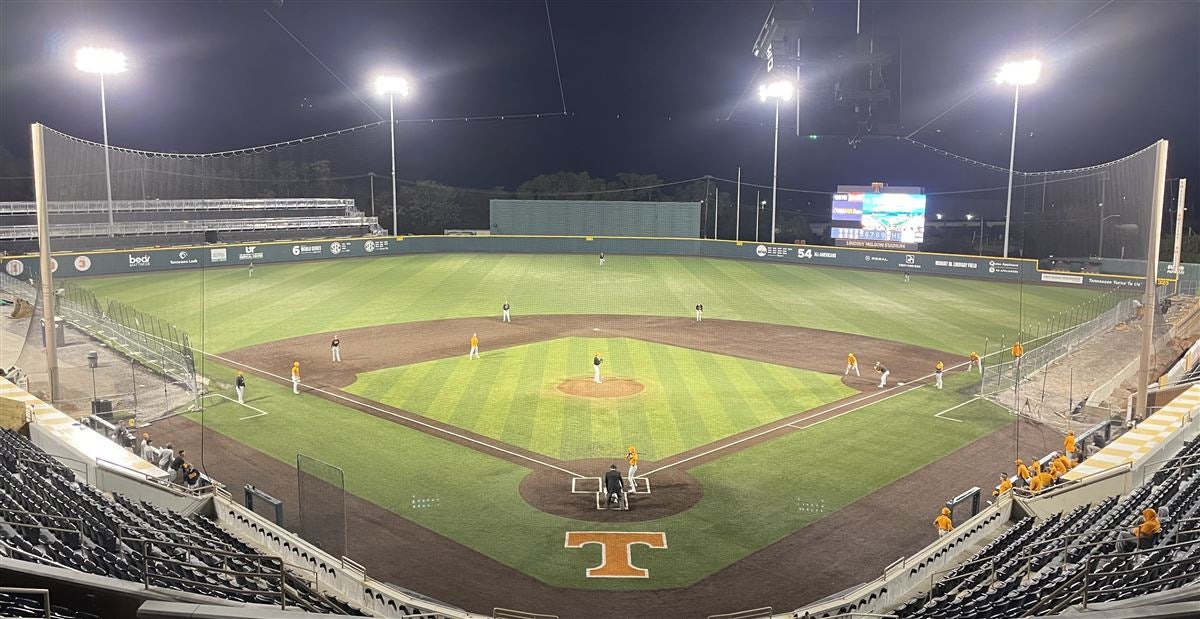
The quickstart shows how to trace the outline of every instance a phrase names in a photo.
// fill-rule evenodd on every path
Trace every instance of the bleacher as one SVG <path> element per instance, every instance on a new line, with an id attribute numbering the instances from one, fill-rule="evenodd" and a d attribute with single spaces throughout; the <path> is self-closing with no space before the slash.
<path id="1" fill-rule="evenodd" d="M 316 587 L 277 557 L 265 555 L 205 517 L 178 513 L 113 493 L 111 499 L 91 485 L 77 481 L 74 473 L 15 432 L 0 429 L 0 554 L 14 559 L 228 601 L 273 606 L 324 614 L 361 615 L 366 614 L 333 596 L 316 591 Z M 30 604 L 19 600 L 11 604 L 27 609 Z"/>
<path id="2" fill-rule="evenodd" d="M 899 618 L 988 617 L 1038 616 L 1053 614 L 1085 600 L 1090 604 L 1121 600 L 1174 589 L 1200 581 L 1200 438 L 1187 442 L 1182 450 L 1148 480 L 1121 498 L 1114 496 L 1035 522 L 1030 516 L 1022 519 L 934 584 L 928 593 L 900 605 L 890 612 Z M 1132 540 L 1128 534 L 1148 507 L 1162 513 L 1160 533 L 1149 539 Z"/>
<path id="3" fill-rule="evenodd" d="M 377 234 L 382 231 L 376 217 L 365 217 L 349 199 L 297 198 L 264 199 L 162 200 L 114 200 L 112 204 L 114 238 L 110 237 L 108 201 L 63 201 L 50 203 L 51 234 L 56 249 L 72 250 L 113 249 L 178 244 L 202 244 L 215 233 L 224 242 L 264 241 L 297 238 L 320 238 Z M 37 251 L 36 209 L 34 202 L 0 202 L 0 248 L 10 253 L 31 253 Z"/>

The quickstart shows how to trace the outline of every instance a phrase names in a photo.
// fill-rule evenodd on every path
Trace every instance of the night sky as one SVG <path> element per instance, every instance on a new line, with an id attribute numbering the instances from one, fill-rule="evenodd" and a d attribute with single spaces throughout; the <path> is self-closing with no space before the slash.
<path id="1" fill-rule="evenodd" d="M 750 51 L 772 2 L 549 2 L 567 112 L 563 110 L 544 2 L 202 2 L 30 2 L 4 0 L 0 2 L 0 145 L 26 159 L 30 122 L 39 121 L 65 132 L 100 141 L 98 82 L 72 68 L 72 53 L 82 44 L 117 47 L 130 57 L 130 71 L 107 81 L 110 142 L 151 151 L 206 152 L 285 140 L 387 118 L 387 103 L 369 85 L 380 68 L 397 68 L 415 81 L 415 97 L 397 107 L 400 118 L 447 118 L 544 113 L 543 118 L 433 123 L 399 136 L 406 154 L 400 176 L 474 187 L 510 186 L 538 174 L 573 169 L 608 178 L 623 171 L 655 173 L 671 181 L 709 174 L 733 178 L 740 164 L 747 181 L 770 184 L 772 108 L 753 95 L 758 61 Z M 1118 2 L 1093 1 L 1003 2 L 863 0 L 862 31 L 898 44 L 902 79 L 901 135 L 905 136 L 971 93 L 966 101 L 914 136 L 918 140 L 993 164 L 1007 165 L 1012 91 L 989 82 L 1000 62 L 1034 53 L 1046 62 L 1040 83 L 1023 90 L 1016 167 L 1023 170 L 1062 169 L 1113 160 L 1165 137 L 1171 141 L 1170 176 L 1200 176 L 1200 2 L 1193 0 Z M 786 113 L 780 147 L 780 185 L 830 191 L 837 185 L 879 181 L 945 190 L 985 186 L 997 179 L 896 140 L 867 140 L 853 147 L 835 133 L 814 141 L 794 135 L 794 117 Z M 854 34 L 855 2 L 816 2 L 811 19 L 824 40 L 850 39 Z M 805 108 L 829 107 L 830 93 L 802 91 L 801 133 L 824 133 L 827 127 L 805 126 Z M 344 86 L 284 30 L 284 26 L 349 86 Z M 387 172 L 386 159 L 373 170 Z"/>

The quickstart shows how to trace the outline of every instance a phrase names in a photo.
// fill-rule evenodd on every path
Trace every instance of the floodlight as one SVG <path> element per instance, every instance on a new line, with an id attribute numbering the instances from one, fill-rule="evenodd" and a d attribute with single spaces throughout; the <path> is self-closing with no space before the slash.
<path id="1" fill-rule="evenodd" d="M 76 54 L 75 63 L 76 68 L 84 72 L 105 75 L 126 72 L 126 55 L 111 49 L 86 47 L 78 50 Z"/>
<path id="2" fill-rule="evenodd" d="M 1041 68 L 1041 61 L 1034 59 L 1004 63 L 995 76 L 996 83 L 1018 86 L 1033 84 L 1038 80 Z"/>
<path id="3" fill-rule="evenodd" d="M 787 101 L 791 99 L 794 89 L 792 83 L 786 80 L 779 80 L 765 84 L 759 86 L 759 97 L 763 102 L 771 98 Z"/>
<path id="4" fill-rule="evenodd" d="M 375 88 L 377 93 L 381 95 L 399 95 L 406 98 L 409 94 L 409 86 L 407 80 L 401 77 L 389 76 L 378 76 L 375 81 Z"/>
<path id="5" fill-rule="evenodd" d="M 975 216 L 974 215 L 974 214 L 969 213 L 966 215 L 966 219 L 969 221 L 973 220 Z"/>

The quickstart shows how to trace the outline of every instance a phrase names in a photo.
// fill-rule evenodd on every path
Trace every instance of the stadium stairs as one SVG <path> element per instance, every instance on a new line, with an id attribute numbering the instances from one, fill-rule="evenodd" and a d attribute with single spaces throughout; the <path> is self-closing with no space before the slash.
<path id="1" fill-rule="evenodd" d="M 1200 616 L 1200 420 L 1196 408 L 1138 459 L 1131 460 L 1031 497 L 1007 494 L 922 551 L 888 566 L 881 577 L 837 596 L 797 610 L 791 616 L 801 619 L 865 616 L 890 616 L 902 619 L 982 618 L 1075 615 L 1138 617 Z M 1129 534 L 1147 507 L 1160 511 L 1162 532 L 1150 540 L 1131 540 Z"/>

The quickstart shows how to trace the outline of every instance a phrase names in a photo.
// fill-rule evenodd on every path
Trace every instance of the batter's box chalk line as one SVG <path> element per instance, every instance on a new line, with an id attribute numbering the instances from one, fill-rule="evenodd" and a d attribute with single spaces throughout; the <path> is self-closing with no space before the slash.
<path id="1" fill-rule="evenodd" d="M 577 477 L 571 479 L 571 494 L 596 494 L 600 492 L 602 488 L 602 478 L 598 477 Z M 630 494 L 651 494 L 651 487 L 649 479 L 644 477 L 636 477 L 638 484 L 634 491 L 628 493 Z M 586 481 L 589 482 L 580 486 L 580 481 Z"/>

